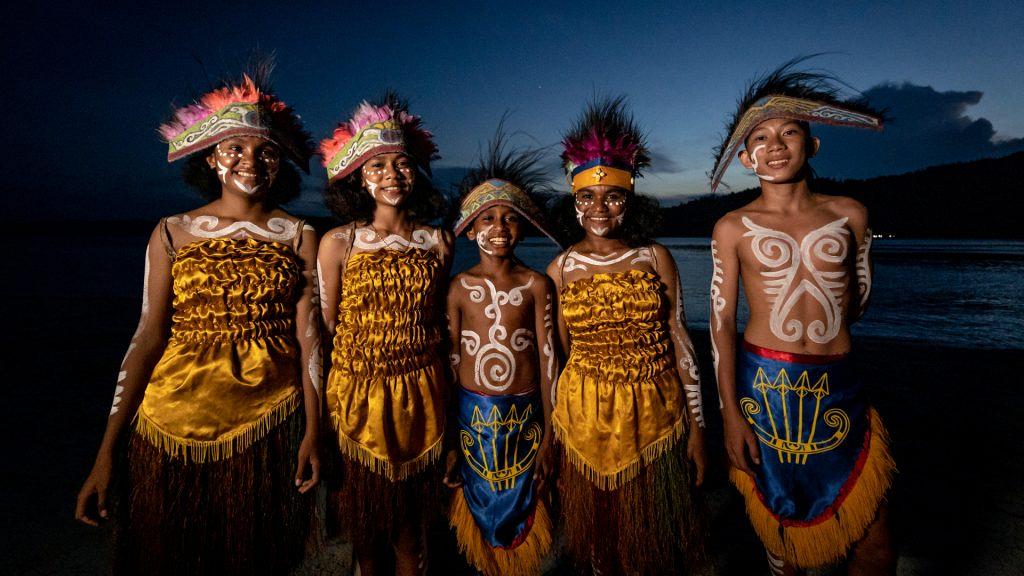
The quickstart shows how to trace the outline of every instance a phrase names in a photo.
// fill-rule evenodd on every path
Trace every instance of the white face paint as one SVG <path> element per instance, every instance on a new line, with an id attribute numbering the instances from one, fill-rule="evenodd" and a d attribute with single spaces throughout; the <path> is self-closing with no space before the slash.
<path id="1" fill-rule="evenodd" d="M 509 305 L 518 308 L 523 302 L 523 291 L 529 289 L 533 283 L 532 276 L 526 284 L 512 289 L 506 292 L 497 290 L 494 284 L 489 280 L 484 280 L 490 299 L 484 310 L 485 317 L 492 320 L 488 333 L 488 342 L 482 345 L 480 336 L 471 330 L 461 331 L 461 342 L 469 356 L 474 358 L 474 385 L 493 391 L 500 392 L 509 388 L 513 384 L 516 371 L 516 358 L 512 351 L 525 351 L 533 342 L 536 336 L 526 328 L 516 329 L 509 340 L 507 328 L 502 324 L 502 306 Z M 469 293 L 470 302 L 483 303 L 486 296 L 483 286 L 470 285 L 463 277 L 459 282 Z M 508 339 L 511 349 L 503 343 Z"/>
<path id="2" fill-rule="evenodd" d="M 493 251 L 488 248 L 489 244 L 489 235 L 494 226 L 493 224 L 483 229 L 476 234 L 476 242 L 480 250 L 486 254 L 493 255 Z"/>
<path id="3" fill-rule="evenodd" d="M 846 287 L 846 270 L 820 271 L 814 259 L 830 264 L 842 264 L 847 256 L 849 231 L 844 226 L 848 218 L 840 218 L 809 233 L 798 243 L 786 233 L 759 226 L 746 217 L 741 220 L 748 230 L 743 236 L 752 238 L 751 249 L 758 261 L 768 269 L 761 272 L 771 309 L 769 327 L 774 336 L 785 342 L 797 342 L 804 334 L 803 320 L 789 317 L 797 303 L 806 295 L 819 304 L 825 315 L 825 321 L 815 320 L 807 324 L 806 336 L 817 344 L 827 344 L 837 336 L 842 325 L 842 297 Z M 794 285 L 797 276 L 802 268 L 811 278 L 804 278 Z"/>
<path id="4" fill-rule="evenodd" d="M 769 175 L 765 175 L 758 172 L 759 164 L 757 158 L 758 152 L 767 147 L 763 144 L 755 147 L 750 155 L 753 173 L 760 179 L 768 181 L 774 181 L 775 177 Z"/>

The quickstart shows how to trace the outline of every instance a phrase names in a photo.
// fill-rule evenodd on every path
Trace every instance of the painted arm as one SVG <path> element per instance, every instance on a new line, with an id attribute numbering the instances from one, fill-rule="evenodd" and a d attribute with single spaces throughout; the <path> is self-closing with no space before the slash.
<path id="1" fill-rule="evenodd" d="M 141 403 L 153 369 L 166 349 L 172 311 L 172 290 L 171 259 L 164 248 L 161 240 L 162 226 L 158 226 L 151 235 L 146 251 L 141 312 L 138 326 L 131 340 L 119 370 L 112 404 L 103 438 L 91 471 L 78 494 L 75 516 L 80 522 L 95 526 L 108 516 L 108 493 L 115 457 L 115 450 L 121 438 L 133 419 Z"/>
<path id="2" fill-rule="evenodd" d="M 562 261 L 566 254 L 563 253 L 550 263 L 546 271 L 554 286 L 555 291 L 552 297 L 554 301 L 555 323 L 559 344 L 559 348 L 563 359 L 568 359 L 570 350 L 570 340 L 567 327 L 564 321 L 560 295 L 562 291 L 561 280 L 561 273 Z"/>
<path id="3" fill-rule="evenodd" d="M 319 285 L 321 317 L 325 331 L 332 338 L 336 330 L 342 287 L 342 274 L 351 250 L 353 240 L 351 227 L 346 226 L 331 230 L 322 238 L 317 255 L 317 265 Z"/>
<path id="4" fill-rule="evenodd" d="M 318 484 L 320 475 L 319 429 L 322 407 L 323 355 L 319 281 L 316 262 L 317 256 L 317 237 L 314 229 L 308 225 L 301 231 L 302 237 L 299 245 L 298 256 L 302 269 L 302 283 L 300 296 L 296 304 L 296 335 L 300 351 L 300 362 L 306 425 L 304 436 L 299 449 L 295 480 L 299 493 L 306 493 Z"/>
<path id="5" fill-rule="evenodd" d="M 544 277 L 545 281 L 536 283 L 533 288 L 536 343 L 535 348 L 538 352 L 541 397 L 543 409 L 544 435 L 538 455 L 535 476 L 535 488 L 539 494 L 551 486 L 548 481 L 554 471 L 553 448 L 552 410 L 556 401 L 556 380 L 559 370 L 559 364 L 554 339 L 555 301 L 553 284 Z"/>
<path id="6" fill-rule="evenodd" d="M 668 324 L 678 371 L 685 392 L 690 432 L 687 447 L 688 456 L 694 463 L 696 470 L 696 486 L 702 485 L 706 465 L 705 442 L 703 431 L 705 425 L 704 420 L 699 370 L 693 345 L 685 325 L 685 316 L 682 290 L 677 268 L 670 252 L 662 246 L 656 244 L 651 247 L 656 255 L 657 271 L 666 290 L 669 304 L 669 313 Z"/>
<path id="7" fill-rule="evenodd" d="M 731 465 L 752 474 L 752 465 L 760 465 L 760 453 L 756 438 L 740 411 L 736 391 L 735 375 L 736 359 L 736 316 L 740 270 L 738 254 L 738 245 L 743 232 L 734 224 L 724 219 L 716 224 L 712 237 L 711 249 L 713 262 L 713 272 L 710 290 L 711 315 L 709 323 L 715 374 L 717 383 L 725 433 L 725 443 Z"/>
<path id="8" fill-rule="evenodd" d="M 461 306 L 463 295 L 457 283 L 452 282 L 447 294 L 445 314 L 448 340 L 449 362 L 451 369 L 451 381 L 453 386 L 459 386 L 459 372 L 461 364 L 461 346 L 460 342 L 461 328 Z M 448 404 L 448 412 L 446 436 L 448 446 L 443 481 L 448 488 L 456 488 L 462 485 L 459 469 L 461 461 L 459 451 L 457 447 L 459 434 L 458 428 L 455 424 L 458 407 L 456 403 L 457 394 L 453 393 Z"/>
<path id="9" fill-rule="evenodd" d="M 855 306 L 851 306 L 850 319 L 851 324 L 861 318 L 866 311 L 870 300 L 873 272 L 873 263 L 871 258 L 872 230 L 867 225 L 866 210 L 864 221 L 861 226 L 854 225 L 854 231 L 858 246 L 855 264 L 857 283 L 857 293 Z"/>

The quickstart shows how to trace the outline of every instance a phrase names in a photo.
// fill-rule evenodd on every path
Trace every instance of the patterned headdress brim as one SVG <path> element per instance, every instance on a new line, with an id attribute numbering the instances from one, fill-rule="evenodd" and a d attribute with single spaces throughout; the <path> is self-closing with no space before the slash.
<path id="1" fill-rule="evenodd" d="M 232 103 L 217 111 L 186 129 L 176 137 L 169 141 L 168 162 L 172 162 L 231 138 L 242 136 L 255 136 L 271 141 L 279 146 L 300 166 L 305 166 L 308 161 L 308 154 L 303 155 L 286 144 L 287 140 L 278 136 L 273 129 L 271 116 L 261 109 L 262 105 L 258 103 Z"/>
<path id="2" fill-rule="evenodd" d="M 521 189 L 507 181 L 499 179 L 489 179 L 474 188 L 463 200 L 460 206 L 459 217 L 453 226 L 454 232 L 457 236 L 470 226 L 476 217 L 482 212 L 494 206 L 501 205 L 509 207 L 515 210 L 558 245 L 557 238 L 541 224 L 542 220 L 538 208 L 526 193 Z"/>
<path id="3" fill-rule="evenodd" d="M 767 120 L 781 118 L 831 125 L 862 128 L 880 131 L 884 125 L 879 117 L 859 112 L 832 104 L 781 95 L 771 95 L 763 98 L 753 105 L 744 113 L 730 137 L 722 156 L 722 160 L 712 176 L 711 191 L 714 192 L 721 181 L 731 161 L 752 131 L 761 123 Z"/>
<path id="4" fill-rule="evenodd" d="M 389 153 L 407 153 L 405 138 L 402 127 L 398 121 L 392 119 L 370 124 L 361 130 L 346 143 L 337 154 L 330 159 L 326 167 L 329 180 L 343 178 L 357 169 L 372 156 Z"/>

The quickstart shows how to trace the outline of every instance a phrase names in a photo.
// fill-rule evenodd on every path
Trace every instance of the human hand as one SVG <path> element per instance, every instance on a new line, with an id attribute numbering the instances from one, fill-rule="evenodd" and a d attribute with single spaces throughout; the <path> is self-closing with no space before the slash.
<path id="1" fill-rule="evenodd" d="M 446 459 L 446 470 L 443 478 L 443 482 L 446 487 L 453 489 L 460 487 L 462 483 L 459 466 L 459 455 L 457 450 L 452 449 L 447 452 Z"/>
<path id="2" fill-rule="evenodd" d="M 539 498 L 546 494 L 550 487 L 550 480 L 555 473 L 554 450 L 550 441 L 546 438 L 539 447 L 535 462 L 534 479 L 534 487 L 536 495 Z"/>
<path id="3" fill-rule="evenodd" d="M 91 526 L 99 526 L 100 522 L 108 518 L 107 500 L 112 472 L 112 463 L 110 458 L 100 457 L 96 461 L 77 497 L 75 515 L 76 520 Z"/>
<path id="4" fill-rule="evenodd" d="M 321 465 L 319 443 L 316 434 L 306 432 L 299 449 L 296 474 L 295 479 L 295 485 L 300 493 L 304 494 L 315 487 L 319 482 Z M 305 478 L 307 467 L 310 471 L 309 477 Z"/>
<path id="5" fill-rule="evenodd" d="M 738 414 L 727 415 L 723 413 L 725 433 L 725 443 L 729 459 L 732 466 L 749 474 L 754 474 L 753 467 L 761 464 L 758 441 L 748 423 Z"/>

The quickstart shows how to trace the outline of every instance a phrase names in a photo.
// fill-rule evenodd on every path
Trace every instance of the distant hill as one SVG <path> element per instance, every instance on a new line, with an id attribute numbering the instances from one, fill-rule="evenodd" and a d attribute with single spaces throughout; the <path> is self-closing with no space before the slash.
<path id="1" fill-rule="evenodd" d="M 861 201 L 869 210 L 872 229 L 878 234 L 892 234 L 899 237 L 936 238 L 991 238 L 1024 239 L 1024 225 L 1019 211 L 1011 208 L 1024 200 L 1024 151 L 1000 158 L 937 166 L 910 173 L 860 180 L 834 180 L 820 177 L 813 182 L 812 189 L 819 193 L 849 196 Z M 751 201 L 760 193 L 758 188 L 727 194 L 708 195 L 664 210 L 664 225 L 659 235 L 673 237 L 708 237 L 715 223 L 722 215 Z"/>

